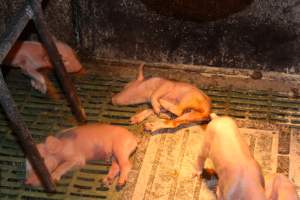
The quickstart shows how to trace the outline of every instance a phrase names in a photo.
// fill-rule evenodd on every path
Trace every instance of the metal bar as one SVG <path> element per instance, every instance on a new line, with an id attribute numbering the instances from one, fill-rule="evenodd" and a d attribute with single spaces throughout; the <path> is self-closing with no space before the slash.
<path id="1" fill-rule="evenodd" d="M 51 192 L 55 191 L 55 186 L 51 179 L 50 173 L 48 171 L 38 151 L 27 127 L 21 116 L 18 111 L 15 103 L 4 80 L 3 75 L 0 69 L 0 102 L 4 111 L 8 117 L 11 123 L 11 127 L 16 135 L 25 153 L 37 175 L 39 176 L 43 185 L 47 191 Z M 12 19 L 10 26 L 5 33 L 1 36 L 0 53 L 0 64 L 2 62 L 26 26 L 33 15 L 30 5 L 29 6 L 25 1 L 24 5 L 16 15 Z"/>
<path id="2" fill-rule="evenodd" d="M 1 41 L 0 48 L 0 63 L 2 63 L 2 62 L 18 38 L 33 15 L 33 13 L 30 6 L 25 2 L 23 6 L 16 15 L 12 18 L 10 26 L 5 33 L 1 35 L 0 40 Z"/>
<path id="3" fill-rule="evenodd" d="M 56 46 L 50 33 L 47 27 L 47 24 L 45 20 L 43 15 L 42 10 L 40 3 L 36 0 L 29 0 L 33 11 L 34 12 L 33 19 L 37 30 L 52 63 L 54 67 L 56 73 L 65 93 L 70 104 L 72 110 L 76 117 L 79 122 L 86 122 L 87 118 L 85 112 L 77 95 L 75 88 L 72 83 L 70 78 L 67 73 Z"/>
<path id="4" fill-rule="evenodd" d="M 32 164 L 33 168 L 39 177 L 43 185 L 47 191 L 51 192 L 55 191 L 55 186 L 50 177 L 51 177 L 46 167 L 42 158 L 39 153 L 26 125 L 18 111 L 15 103 L 11 96 L 3 77 L 2 71 L 0 69 L 0 102 L 6 114 L 10 120 L 12 128 L 22 146 L 25 153 L 27 157 Z"/>

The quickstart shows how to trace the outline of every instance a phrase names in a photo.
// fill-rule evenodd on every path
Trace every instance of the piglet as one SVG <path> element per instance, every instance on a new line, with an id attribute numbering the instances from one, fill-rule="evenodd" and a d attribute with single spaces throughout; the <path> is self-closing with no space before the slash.
<path id="1" fill-rule="evenodd" d="M 199 154 L 196 169 L 196 175 L 200 175 L 203 171 L 204 163 L 207 158 L 211 159 L 215 168 L 215 171 L 218 177 L 217 195 L 217 199 L 228 200 L 264 200 L 266 199 L 264 191 L 264 181 L 260 167 L 252 155 L 247 144 L 243 139 L 234 120 L 229 117 L 219 117 L 213 114 L 211 115 L 212 121 L 207 126 L 203 142 L 203 145 Z"/>
<path id="2" fill-rule="evenodd" d="M 298 196 L 297 195 L 296 189 L 294 185 L 285 175 L 277 173 L 273 174 L 272 174 L 266 177 L 266 195 L 268 200 L 299 200 Z"/>
<path id="3" fill-rule="evenodd" d="M 105 124 L 94 123 L 96 124 L 92 124 L 84 125 L 69 129 L 59 134 L 59 137 L 49 136 L 47 137 L 45 143 L 38 144 L 37 147 L 54 181 L 59 181 L 62 175 L 66 173 L 67 171 L 76 167 L 81 167 L 85 165 L 86 161 L 93 160 L 108 160 L 112 159 L 112 165 L 106 177 L 103 181 L 106 185 L 111 184 L 116 176 L 119 175 L 117 186 L 118 189 L 125 185 L 131 166 L 129 159 L 130 155 L 134 152 L 137 146 L 138 140 L 133 133 L 122 127 Z M 29 163 L 27 161 L 26 166 L 27 177 L 25 183 L 34 186 L 39 186 L 40 182 Z"/>
<path id="4" fill-rule="evenodd" d="M 128 105 L 151 102 L 152 109 L 147 109 L 131 117 L 131 123 L 134 124 L 142 121 L 154 113 L 159 115 L 161 108 L 172 113 L 177 116 L 174 120 L 165 120 L 165 122 L 162 126 L 160 123 L 146 123 L 145 126 L 146 130 L 154 131 L 160 128 L 174 128 L 181 124 L 198 121 L 208 120 L 211 109 L 211 101 L 209 97 L 196 87 L 190 84 L 186 83 L 168 80 L 160 77 L 155 77 L 147 79 L 144 79 L 143 70 L 143 64 L 140 64 L 139 73 L 137 79 L 128 83 L 122 91 L 112 97 L 112 103 L 115 105 Z"/>
<path id="5" fill-rule="evenodd" d="M 45 94 L 47 90 L 46 82 L 42 74 L 38 72 L 38 69 L 43 68 L 52 68 L 52 65 L 50 61 L 47 53 L 43 46 L 40 42 L 32 41 L 21 41 L 16 43 L 8 54 L 4 61 L 5 64 L 10 65 L 16 66 L 21 68 L 24 74 L 28 75 L 31 79 L 31 85 L 36 89 Z M 63 62 L 66 68 L 66 71 L 70 73 L 77 72 L 81 70 L 82 66 L 77 58 L 73 49 L 66 44 L 62 42 L 57 41 L 56 43 L 58 50 L 62 57 Z"/>

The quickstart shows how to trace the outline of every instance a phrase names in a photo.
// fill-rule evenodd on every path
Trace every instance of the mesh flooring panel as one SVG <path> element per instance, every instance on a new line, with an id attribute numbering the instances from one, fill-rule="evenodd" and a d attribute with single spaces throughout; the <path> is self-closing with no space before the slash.
<path id="1" fill-rule="evenodd" d="M 108 166 L 98 161 L 89 163 L 82 169 L 72 171 L 66 174 L 57 186 L 57 193 L 51 195 L 47 194 L 40 188 L 32 188 L 24 186 L 23 182 L 25 175 L 25 158 L 8 125 L 8 121 L 1 110 L 0 117 L 0 199 L 31 199 L 35 200 L 62 199 L 80 199 L 84 200 L 99 199 L 116 199 L 120 198 L 121 193 L 115 191 L 114 187 L 108 188 L 100 187 L 100 181 L 108 172 Z M 287 124 L 292 127 L 298 128 L 300 125 L 300 109 L 299 111 L 300 100 L 291 98 L 286 95 L 270 91 L 240 90 L 202 85 L 196 83 L 196 85 L 207 93 L 213 100 L 213 110 L 217 113 L 231 116 L 235 118 L 261 120 L 272 123 Z M 21 74 L 20 70 L 11 70 L 7 79 L 8 85 L 21 113 L 31 132 L 34 139 L 37 143 L 43 141 L 46 136 L 54 133 L 60 130 L 76 125 L 76 121 L 71 113 L 66 100 L 60 91 L 57 81 L 52 74 L 48 75 L 51 82 L 51 99 L 46 95 L 40 94 L 31 87 L 28 78 Z M 132 114 L 148 106 L 144 104 L 136 106 L 124 106 L 120 107 L 111 105 L 110 100 L 112 94 L 121 90 L 125 83 L 132 79 L 134 75 L 117 77 L 110 74 L 105 74 L 101 72 L 101 66 L 95 68 L 89 69 L 87 73 L 83 75 L 74 75 L 73 78 L 80 98 L 87 113 L 89 122 L 102 122 L 125 126 L 140 136 L 143 134 L 141 126 L 133 126 L 129 124 L 129 119 Z M 289 140 L 284 137 L 279 136 L 279 140 Z M 284 151 L 285 147 L 279 147 L 279 151 Z"/>

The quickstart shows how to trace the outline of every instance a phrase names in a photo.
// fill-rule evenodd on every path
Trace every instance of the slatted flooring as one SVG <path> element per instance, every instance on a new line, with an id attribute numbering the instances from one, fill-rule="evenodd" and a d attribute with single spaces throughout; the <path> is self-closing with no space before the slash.
<path id="1" fill-rule="evenodd" d="M 126 190 L 118 192 L 113 187 L 107 188 L 101 186 L 100 181 L 108 172 L 108 166 L 100 161 L 88 163 L 84 168 L 67 173 L 57 185 L 57 193 L 53 194 L 48 194 L 44 192 L 42 188 L 31 188 L 23 185 L 23 181 L 25 176 L 25 158 L 11 131 L 8 126 L 8 122 L 2 111 L 0 114 L 0 199 L 25 199 L 42 200 L 51 199 L 55 200 L 66 199 L 74 200 L 111 199 L 122 199 L 122 195 L 126 195 Z M 283 124 L 295 129 L 299 129 L 300 125 L 300 98 L 289 98 L 288 95 L 271 91 L 244 90 L 232 88 L 216 87 L 196 83 L 196 85 L 207 93 L 213 100 L 213 110 L 217 113 L 231 116 L 237 119 L 242 119 L 259 120 L 270 123 Z M 71 113 L 66 100 L 62 94 L 55 79 L 50 72 L 49 76 L 52 84 L 51 89 L 51 97 L 39 93 L 31 88 L 29 80 L 20 71 L 13 69 L 7 77 L 7 83 L 22 115 L 30 130 L 35 141 L 40 143 L 49 134 L 53 134 L 60 130 L 76 125 L 76 121 Z M 149 107 L 145 104 L 134 106 L 114 106 L 110 103 L 111 95 L 121 90 L 125 83 L 134 78 L 134 74 L 119 76 L 114 76 L 113 73 L 103 73 L 100 68 L 108 66 L 107 62 L 99 63 L 96 67 L 91 64 L 87 65 L 88 70 L 86 74 L 82 75 L 72 75 L 79 96 L 87 113 L 89 122 L 104 122 L 124 126 L 128 128 L 140 137 L 150 137 L 150 135 L 142 133 L 142 125 L 136 125 L 134 126 L 129 124 L 129 118 L 138 110 Z M 283 152 L 289 148 L 290 134 L 279 137 L 279 151 Z M 137 156 L 132 158 L 134 162 L 141 162 L 143 158 Z M 138 151 L 147 151 L 145 147 Z M 113 70 L 119 69 L 114 66 Z"/>

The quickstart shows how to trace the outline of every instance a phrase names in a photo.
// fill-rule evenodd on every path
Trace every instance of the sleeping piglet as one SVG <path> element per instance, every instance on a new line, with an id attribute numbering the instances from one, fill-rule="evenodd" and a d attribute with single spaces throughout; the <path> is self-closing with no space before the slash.
<path id="1" fill-rule="evenodd" d="M 28 75 L 31 79 L 31 85 L 36 89 L 45 94 L 47 90 L 46 82 L 42 74 L 38 72 L 38 69 L 43 68 L 52 68 L 52 64 L 49 59 L 48 55 L 42 44 L 42 43 L 34 41 L 19 41 L 14 45 L 6 57 L 4 63 L 8 65 L 12 65 L 21 68 L 24 74 Z M 55 41 L 56 45 L 61 56 L 67 72 L 71 73 L 80 71 L 82 68 L 82 66 L 77 58 L 73 49 L 66 44 L 59 41 Z"/>
<path id="2" fill-rule="evenodd" d="M 296 189 L 293 183 L 285 176 L 283 174 L 275 173 L 276 174 L 272 174 L 266 177 L 266 195 L 268 200 L 299 200 L 299 199 L 297 195 Z"/>
<path id="3" fill-rule="evenodd" d="M 117 186 L 119 188 L 123 187 L 126 182 L 128 174 L 131 168 L 131 164 L 129 160 L 130 155 L 134 152 L 137 146 L 138 140 L 133 133 L 122 127 L 105 124 L 94 123 L 96 124 L 92 124 L 84 125 L 69 129 L 60 133 L 58 137 L 50 136 L 47 137 L 45 143 L 38 144 L 37 147 L 53 180 L 55 181 L 59 181 L 62 175 L 66 173 L 68 170 L 85 165 L 86 161 L 93 160 L 110 160 L 112 157 L 112 165 L 106 178 L 103 180 L 104 184 L 111 184 L 116 176 L 119 175 Z M 36 186 L 40 185 L 40 183 L 30 164 L 26 161 L 26 171 L 27 177 L 25 183 L 31 185 Z"/>
<path id="4" fill-rule="evenodd" d="M 247 144 L 243 139 L 234 120 L 229 117 L 219 117 L 214 114 L 211 114 L 212 121 L 207 126 L 203 142 L 196 166 L 196 175 L 200 175 L 203 171 L 204 164 L 206 159 L 210 158 L 215 168 L 215 171 L 218 177 L 217 195 L 217 199 L 228 200 L 264 200 L 266 199 L 264 191 L 264 181 L 260 167 L 252 155 Z"/>
<path id="5" fill-rule="evenodd" d="M 115 105 L 129 105 L 150 102 L 152 106 L 152 109 L 147 109 L 131 117 L 131 123 L 134 124 L 141 122 L 148 117 L 153 114 L 159 115 L 162 109 L 163 109 L 177 116 L 174 120 L 165 120 L 164 124 L 152 122 L 145 123 L 145 129 L 149 130 L 153 132 L 158 129 L 163 128 L 174 128 L 182 124 L 198 121 L 204 121 L 209 120 L 209 115 L 211 111 L 211 100 L 206 94 L 195 86 L 187 83 L 169 80 L 161 77 L 154 77 L 147 79 L 144 78 L 143 71 L 143 64 L 141 64 L 139 68 L 139 73 L 136 80 L 134 80 L 127 84 L 122 91 L 112 97 L 112 103 Z"/>

